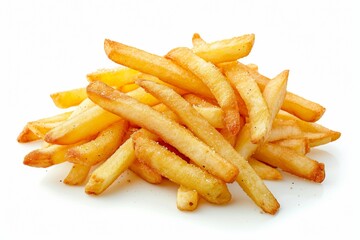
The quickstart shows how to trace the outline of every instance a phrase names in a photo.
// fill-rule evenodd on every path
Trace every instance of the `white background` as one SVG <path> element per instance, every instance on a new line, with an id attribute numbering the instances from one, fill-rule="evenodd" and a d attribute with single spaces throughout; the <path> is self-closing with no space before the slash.
<path id="1" fill-rule="evenodd" d="M 358 223 L 359 211 L 359 125 L 358 120 L 359 82 L 359 6 L 353 1 L 154 1 L 9 1 L 0 2 L 0 68 L 1 72 L 0 91 L 1 114 L 0 137 L 1 154 L 0 165 L 0 239 L 111 239 L 150 237 L 160 239 L 200 238 L 223 239 L 262 239 L 266 238 L 289 239 L 323 239 L 348 236 L 347 239 L 359 239 Z M 328 109 L 319 123 L 343 133 L 338 141 L 314 150 L 309 156 L 325 163 L 327 178 L 322 184 L 317 184 L 284 174 L 284 180 L 279 182 L 266 182 L 281 204 L 281 210 L 274 216 L 264 214 L 245 196 L 238 186 L 230 185 L 234 200 L 228 205 L 219 207 L 202 202 L 197 211 L 189 214 L 176 210 L 176 187 L 170 184 L 155 186 L 145 183 L 129 173 L 124 174 L 103 196 L 95 197 L 85 195 L 83 186 L 75 187 L 66 186 L 60 181 L 65 177 L 70 166 L 65 164 L 45 169 L 30 168 L 21 164 L 25 155 L 39 144 L 20 145 L 15 139 L 26 122 L 61 112 L 50 102 L 49 93 L 86 86 L 86 74 L 100 68 L 116 66 L 106 56 L 103 50 L 103 39 L 110 38 L 161 55 L 178 46 L 191 46 L 191 37 L 197 31 L 205 40 L 212 41 L 255 32 L 256 38 L 254 47 L 249 57 L 243 59 L 244 63 L 256 63 L 263 74 L 272 77 L 284 69 L 290 69 L 289 90 L 324 105 Z"/>

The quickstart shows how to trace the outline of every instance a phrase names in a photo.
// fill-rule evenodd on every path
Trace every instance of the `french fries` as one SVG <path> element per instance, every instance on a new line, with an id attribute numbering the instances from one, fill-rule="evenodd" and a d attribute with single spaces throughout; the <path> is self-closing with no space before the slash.
<path id="1" fill-rule="evenodd" d="M 278 210 L 279 205 L 275 198 L 262 182 L 258 176 L 246 161 L 246 160 L 241 157 L 227 140 L 205 119 L 184 99 L 180 95 L 176 94 L 173 90 L 164 86 L 148 81 L 142 81 L 137 83 L 155 96 L 175 112 L 193 133 L 217 152 L 228 161 L 237 166 L 240 172 L 236 180 L 247 194 L 266 212 L 270 213 L 274 213 Z"/>
<path id="2" fill-rule="evenodd" d="M 87 91 L 89 98 L 101 106 L 108 111 L 112 112 L 158 135 L 165 141 L 177 148 L 178 150 L 191 159 L 198 165 L 226 182 L 230 182 L 234 181 L 238 173 L 238 171 L 236 167 L 221 157 L 207 145 L 195 138 L 190 131 L 182 127 L 177 123 L 164 116 L 147 105 L 143 104 L 128 96 L 112 88 L 101 82 L 94 82 L 88 85 Z M 146 121 L 142 121 L 144 113 L 147 116 Z M 171 131 L 173 135 L 167 133 Z M 180 138 L 176 136 L 182 136 Z"/>
<path id="3" fill-rule="evenodd" d="M 240 129 L 240 116 L 237 103 L 236 98 L 234 91 L 227 80 L 217 68 L 211 63 L 206 61 L 187 48 L 177 48 L 170 51 L 166 56 L 166 57 L 171 59 L 183 67 L 190 71 L 202 80 L 206 86 L 208 86 L 210 90 L 215 97 L 218 102 L 219 106 L 223 109 L 225 115 L 224 120 L 226 126 L 230 132 L 234 135 L 236 135 Z"/>
<path id="4" fill-rule="evenodd" d="M 223 204 L 229 202 L 231 198 L 231 195 L 226 186 L 225 182 L 221 181 L 205 171 L 192 164 L 188 163 L 175 154 L 171 152 L 154 141 L 148 138 L 139 135 L 134 141 L 135 147 L 135 154 L 137 158 L 142 160 L 164 176 L 174 182 L 184 186 L 187 188 L 196 190 L 201 196 L 210 202 L 218 204 Z"/>
<path id="5" fill-rule="evenodd" d="M 101 195 L 128 169 L 150 184 L 160 184 L 165 180 L 177 185 L 176 206 L 180 211 L 194 211 L 201 202 L 200 198 L 215 204 L 226 204 L 232 200 L 228 185 L 235 181 L 257 206 L 265 213 L 275 214 L 281 206 L 267 185 L 267 181 L 281 181 L 283 171 L 319 184 L 325 180 L 325 164 L 307 156 L 311 149 L 338 140 L 342 134 L 316 123 L 325 112 L 325 108 L 319 104 L 287 91 L 289 71 L 284 70 L 272 79 L 261 75 L 256 64 L 244 64 L 239 61 L 248 55 L 253 47 L 255 35 L 249 34 L 208 43 L 195 33 L 192 38 L 193 49 L 180 47 L 172 49 L 166 56 L 158 56 L 140 49 L 107 39 L 104 43 L 104 50 L 109 59 L 119 64 L 119 68 L 98 70 L 86 75 L 88 82 L 86 87 L 54 93 L 50 95 L 56 106 L 60 108 L 72 107 L 70 111 L 28 122 L 18 136 L 17 142 L 43 141 L 43 146 L 28 153 L 24 158 L 23 164 L 33 167 L 51 167 L 68 161 L 73 166 L 62 181 L 69 185 L 83 185 L 88 195 Z"/>

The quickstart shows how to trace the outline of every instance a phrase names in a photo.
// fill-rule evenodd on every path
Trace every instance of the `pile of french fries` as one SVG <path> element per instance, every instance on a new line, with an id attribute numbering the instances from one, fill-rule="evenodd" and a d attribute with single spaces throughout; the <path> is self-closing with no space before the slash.
<path id="1" fill-rule="evenodd" d="M 104 46 L 107 56 L 116 63 L 120 64 L 119 68 L 98 70 L 87 75 L 89 84 L 85 87 L 51 94 L 54 105 L 66 111 L 56 115 L 28 122 L 18 137 L 18 142 L 23 143 L 39 140 L 43 141 L 43 146 L 26 154 L 24 164 L 34 167 L 48 167 L 70 161 L 74 165 L 62 182 L 71 185 L 85 185 L 86 194 L 100 195 L 125 171 L 131 171 L 150 184 L 159 184 L 166 179 L 178 185 L 176 206 L 179 210 L 190 211 L 197 209 L 200 197 L 213 204 L 227 204 L 232 198 L 227 185 L 236 182 L 249 197 L 266 213 L 275 214 L 281 205 L 265 184 L 263 180 L 281 180 L 283 171 L 320 184 L 325 178 L 324 164 L 308 157 L 307 153 L 314 147 L 332 142 L 340 138 L 340 133 L 329 129 L 315 122 L 325 113 L 325 107 L 287 91 L 288 69 L 271 79 L 260 74 L 256 64 L 243 64 L 238 60 L 249 55 L 254 43 L 254 33 L 209 43 L 202 39 L 199 34 L 193 34 L 192 48 L 181 47 L 173 49 L 162 57 L 115 41 L 105 40 Z"/>

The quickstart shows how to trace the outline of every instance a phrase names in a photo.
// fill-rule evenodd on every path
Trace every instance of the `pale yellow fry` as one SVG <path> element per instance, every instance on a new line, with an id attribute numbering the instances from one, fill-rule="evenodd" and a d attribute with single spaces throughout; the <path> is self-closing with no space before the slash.
<path id="1" fill-rule="evenodd" d="M 119 88 L 118 89 L 122 92 L 126 93 L 134 90 L 138 88 L 139 87 L 138 85 L 134 83 L 130 83 L 130 84 L 125 85 Z"/>
<path id="2" fill-rule="evenodd" d="M 165 116 L 148 106 L 140 103 L 134 99 L 100 82 L 94 82 L 88 86 L 87 91 L 89 98 L 107 110 L 116 114 L 139 126 L 143 127 L 161 137 L 164 141 L 178 149 L 182 153 L 194 161 L 198 165 L 226 182 L 233 182 L 239 172 L 236 167 L 217 154 L 208 146 L 196 138 L 191 132 Z"/>
<path id="3" fill-rule="evenodd" d="M 320 104 L 316 103 L 297 95 L 287 91 L 281 110 L 282 109 L 296 116 L 305 121 L 312 122 L 319 120 L 324 113 L 326 109 L 322 106 Z M 248 70 L 253 76 L 256 80 L 260 88 L 264 89 L 270 79 L 262 75 L 258 72 L 248 68 Z"/>
<path id="4" fill-rule="evenodd" d="M 251 166 L 259 176 L 261 179 L 266 180 L 278 180 L 282 179 L 282 175 L 281 174 L 277 169 L 270 166 L 264 163 L 259 161 L 256 159 L 252 157 L 250 157 L 248 161 Z"/>
<path id="5" fill-rule="evenodd" d="M 170 51 L 166 56 L 171 59 L 177 63 L 181 66 L 195 74 L 198 77 L 206 84 L 216 99 L 219 105 L 223 110 L 225 115 L 224 118 L 225 125 L 233 135 L 236 135 L 240 129 L 240 116 L 235 93 L 230 84 L 217 67 L 211 63 L 206 61 L 200 57 L 196 55 L 193 51 L 187 48 L 177 48 Z"/>
<path id="6" fill-rule="evenodd" d="M 105 160 L 111 156 L 116 150 L 122 142 L 123 137 L 128 126 L 127 122 L 124 120 L 119 120 L 100 132 L 96 138 L 88 142 L 78 146 L 69 149 L 66 154 L 66 158 L 69 162 L 92 166 L 101 162 Z"/>
<path id="7" fill-rule="evenodd" d="M 137 83 L 140 85 L 160 100 L 179 116 L 180 118 L 193 133 L 228 161 L 237 166 L 239 170 L 239 174 L 236 180 L 246 193 L 252 198 L 254 202 L 266 212 L 269 213 L 274 214 L 280 206 L 272 194 L 244 158 L 238 154 L 232 146 L 215 128 L 211 126 L 209 122 L 200 115 L 189 103 L 173 90 L 165 86 L 148 81 L 142 81 Z"/>
<path id="8" fill-rule="evenodd" d="M 316 161 L 306 156 L 299 154 L 295 151 L 289 148 L 280 146 L 280 145 L 269 143 L 265 143 L 259 147 L 256 151 L 254 155 L 255 158 L 261 161 L 269 164 L 273 166 L 281 168 L 283 170 L 300 177 L 316 182 L 320 183 L 324 180 L 325 176 L 324 164 Z"/>
<path id="9" fill-rule="evenodd" d="M 72 185 L 79 185 L 85 182 L 86 179 L 91 169 L 91 166 L 89 166 L 81 164 L 73 164 L 72 168 L 71 169 L 66 177 L 63 181 L 65 184 Z"/>
<path id="10" fill-rule="evenodd" d="M 87 98 L 86 89 L 84 88 L 75 88 L 77 89 L 72 89 L 70 90 L 53 93 L 50 96 L 54 103 L 58 108 L 67 108 L 79 105 L 83 100 Z"/>
<path id="11" fill-rule="evenodd" d="M 202 107 L 218 107 L 218 104 L 212 99 L 206 99 L 202 97 L 200 97 L 196 95 L 191 93 L 187 93 L 187 94 L 182 95 L 184 99 L 185 99 L 190 103 L 195 106 Z"/>
<path id="12" fill-rule="evenodd" d="M 61 124 L 51 130 L 45 135 L 44 140 L 49 143 L 56 144 L 73 144 L 83 140 L 88 140 L 92 138 L 97 134 L 108 126 L 115 122 L 121 120 L 118 116 L 104 110 L 98 106 L 93 106 L 81 113 L 65 121 Z"/>
<path id="13" fill-rule="evenodd" d="M 284 147 L 287 147 L 295 151 L 300 154 L 304 155 L 308 153 L 310 150 L 309 140 L 305 137 L 303 137 L 301 138 L 285 139 L 273 142 L 274 143 Z"/>
<path id="14" fill-rule="evenodd" d="M 176 204 L 178 209 L 182 211 L 193 211 L 197 208 L 199 199 L 199 196 L 196 190 L 190 189 L 187 188 L 181 185 L 180 185 L 177 191 L 177 195 Z"/>
<path id="15" fill-rule="evenodd" d="M 88 98 L 87 98 L 85 99 L 76 107 L 72 113 L 69 118 L 71 118 L 85 111 L 94 106 L 96 105 Z"/>
<path id="16" fill-rule="evenodd" d="M 92 73 L 87 74 L 87 78 L 89 82 L 100 81 L 104 82 L 105 83 L 110 86 L 116 87 L 118 88 L 134 82 L 137 77 L 137 76 L 141 73 L 133 69 L 124 67 L 116 67 L 118 68 L 110 69 L 101 69 Z"/>
<path id="17" fill-rule="evenodd" d="M 197 93 L 203 96 L 212 97 L 212 94 L 203 82 L 191 73 L 178 66 L 178 65 L 166 58 L 152 54 L 142 50 L 113 41 L 106 39 L 104 43 L 105 52 L 110 59 L 119 64 L 126 66 L 144 73 L 152 75 L 157 77 L 165 82 L 191 92 Z"/>
<path id="18" fill-rule="evenodd" d="M 250 124 L 248 123 L 246 123 L 242 128 L 238 135 L 237 136 L 234 147 L 237 152 L 243 157 L 248 160 L 254 153 L 258 147 L 260 145 L 252 142 L 251 139 Z"/>
<path id="19" fill-rule="evenodd" d="M 161 183 L 163 179 L 161 175 L 155 171 L 150 167 L 143 162 L 142 162 L 137 159 L 136 158 L 130 166 L 129 169 L 133 172 L 138 176 L 144 180 L 152 184 L 159 184 Z"/>
<path id="20" fill-rule="evenodd" d="M 241 36 L 222 40 L 209 43 L 203 42 L 199 44 L 194 45 L 193 50 L 196 54 L 205 60 L 210 62 L 217 63 L 228 62 L 235 61 L 246 56 L 250 53 L 254 43 L 255 38 L 255 34 L 248 34 Z M 195 38 L 197 42 L 200 42 L 199 38 Z"/>
<path id="21" fill-rule="evenodd" d="M 138 100 L 139 102 L 152 106 L 158 104 L 159 102 L 157 99 L 150 94 L 145 91 L 145 90 L 141 88 L 138 88 L 134 90 L 126 93 L 129 96 L 133 98 Z"/>
<path id="22" fill-rule="evenodd" d="M 171 152 L 156 142 L 147 138 L 139 137 L 134 140 L 136 157 L 144 161 L 157 171 L 170 180 L 178 184 L 197 191 L 201 196 L 211 203 L 222 204 L 229 202 L 231 199 L 231 195 L 227 188 L 226 184 L 222 181 L 214 177 L 209 173 L 194 165 L 188 163 L 173 152 Z"/>
<path id="23" fill-rule="evenodd" d="M 200 34 L 196 33 L 194 33 L 192 39 L 192 43 L 194 48 L 199 47 L 204 44 L 207 44 L 206 41 L 205 41 L 201 38 Z"/>
<path id="24" fill-rule="evenodd" d="M 225 63 L 220 65 L 224 72 L 224 73 L 239 93 L 244 101 L 248 110 L 251 129 L 251 139 L 253 143 L 261 142 L 269 130 L 271 126 L 271 118 L 267 104 L 255 80 L 249 73 L 246 69 L 244 65 L 236 62 L 232 62 L 230 63 Z"/>
<path id="25" fill-rule="evenodd" d="M 133 142 L 131 138 L 129 138 L 104 162 L 92 173 L 88 182 L 85 187 L 85 192 L 89 194 L 93 194 L 98 195 L 104 191 L 132 164 L 135 159 L 135 156 Z"/>

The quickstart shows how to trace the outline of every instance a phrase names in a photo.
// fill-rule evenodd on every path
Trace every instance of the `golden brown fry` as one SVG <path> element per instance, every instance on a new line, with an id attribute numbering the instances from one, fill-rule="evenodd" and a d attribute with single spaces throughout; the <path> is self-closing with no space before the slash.
<path id="1" fill-rule="evenodd" d="M 243 36 L 235 37 L 230 39 L 226 39 L 210 43 L 207 43 L 202 40 L 199 35 L 192 38 L 194 44 L 194 40 L 199 43 L 202 43 L 194 45 L 193 50 L 196 54 L 205 60 L 214 63 L 218 63 L 235 61 L 248 55 L 250 52 L 253 46 L 255 38 L 255 34 L 248 34 Z"/>
<path id="2" fill-rule="evenodd" d="M 104 191 L 132 164 L 135 159 L 135 156 L 133 142 L 131 138 L 130 138 L 122 144 L 114 153 L 92 173 L 88 182 L 85 187 L 85 192 L 89 194 L 93 194 L 97 195 L 102 193 Z"/>
<path id="3" fill-rule="evenodd" d="M 74 89 L 60 92 L 52 93 L 50 96 L 54 103 L 58 108 L 67 108 L 79 105 L 81 102 L 87 98 L 86 92 L 86 88 L 76 88 L 78 89 Z"/>
<path id="4" fill-rule="evenodd" d="M 281 108 L 286 111 L 290 113 L 305 121 L 312 122 L 318 121 L 325 112 L 325 108 L 319 104 L 306 99 L 290 92 L 287 92 L 282 106 Z M 269 80 L 270 79 L 266 77 L 255 71 L 250 68 L 247 69 L 256 80 L 260 88 L 264 89 Z"/>
<path id="5" fill-rule="evenodd" d="M 237 166 L 239 170 L 239 174 L 236 180 L 246 193 L 252 198 L 254 202 L 266 212 L 274 214 L 280 206 L 274 197 L 248 163 L 244 158 L 240 156 L 232 146 L 215 128 L 210 125 L 208 121 L 201 116 L 188 102 L 170 88 L 162 85 L 147 81 L 139 81 L 138 84 L 140 85 L 159 99 L 180 117 L 180 118 L 193 133 L 228 161 Z"/>
<path id="6" fill-rule="evenodd" d="M 196 190 L 189 189 L 181 185 L 180 185 L 177 192 L 177 197 L 176 204 L 178 209 L 184 211 L 193 211 L 197 208 L 199 199 L 199 196 Z"/>
<path id="7" fill-rule="evenodd" d="M 137 71 L 133 69 L 124 67 L 117 67 L 119 68 L 109 69 L 102 69 L 92 73 L 87 74 L 87 78 L 89 82 L 100 81 L 101 81 L 110 86 L 119 88 L 128 84 L 133 83 L 140 73 L 140 72 Z"/>
<path id="8" fill-rule="evenodd" d="M 271 120 L 269 110 L 266 102 L 255 80 L 246 69 L 244 65 L 235 62 L 221 64 L 220 66 L 231 83 L 237 90 L 240 94 L 245 103 L 249 113 L 249 118 L 251 129 L 251 139 L 253 143 L 257 143 L 262 141 L 265 136 L 270 129 L 271 125 Z"/>
<path id="9" fill-rule="evenodd" d="M 194 52 L 187 48 L 177 48 L 170 51 L 166 56 L 171 59 L 177 63 L 181 66 L 195 74 L 198 77 L 206 84 L 212 93 L 215 97 L 219 105 L 223 110 L 225 115 L 224 118 L 225 125 L 232 134 L 236 135 L 240 129 L 240 116 L 235 94 L 231 86 L 227 80 L 222 74 L 218 68 L 211 63 L 204 60 L 195 54 Z"/>
<path id="10" fill-rule="evenodd" d="M 285 171 L 286 171 L 300 177 L 316 182 L 320 183 L 324 180 L 325 176 L 324 164 L 316 161 L 306 156 L 297 153 L 289 148 L 280 146 L 280 145 L 269 143 L 267 143 L 260 146 L 256 151 L 254 155 L 255 158 L 270 165 L 278 167 Z"/>
<path id="11" fill-rule="evenodd" d="M 259 161 L 256 159 L 252 157 L 250 157 L 248 161 L 251 166 L 259 176 L 261 179 L 266 180 L 278 180 L 282 179 L 282 175 L 281 174 L 277 169 L 270 166 L 264 163 Z"/>
<path id="12" fill-rule="evenodd" d="M 29 124 L 26 124 L 23 129 L 20 133 L 17 138 L 17 141 L 20 143 L 26 143 L 42 139 L 38 135 L 34 134 L 29 128 Z"/>
<path id="13" fill-rule="evenodd" d="M 192 92 L 197 93 L 203 96 L 212 97 L 212 95 L 208 88 L 202 83 L 203 82 L 191 73 L 185 70 L 166 58 L 149 53 L 139 49 L 106 39 L 104 43 L 105 52 L 110 59 L 115 62 L 147 74 L 153 75 L 170 84 L 189 91 Z"/>
<path id="14" fill-rule="evenodd" d="M 71 185 L 79 185 L 83 183 L 86 179 L 91 169 L 91 166 L 89 166 L 81 164 L 73 164 L 72 168 L 71 169 L 66 177 L 63 182 L 66 184 Z"/>
<path id="15" fill-rule="evenodd" d="M 100 82 L 94 82 L 89 85 L 87 89 L 89 98 L 107 110 L 116 114 L 139 126 L 143 127 L 159 136 L 163 140 L 176 148 L 182 153 L 194 161 L 199 166 L 205 169 L 211 173 L 227 182 L 233 182 L 239 172 L 236 167 L 221 157 L 208 146 L 199 140 L 188 130 L 148 106 L 140 103 L 134 99 L 110 87 Z M 143 121 L 145 115 L 147 121 Z"/>
<path id="16" fill-rule="evenodd" d="M 92 166 L 101 162 L 105 160 L 111 156 L 116 150 L 122 142 L 123 137 L 128 125 L 125 120 L 121 120 L 114 123 L 104 130 L 99 133 L 95 139 L 83 144 L 69 149 L 66 154 L 66 158 L 69 162 Z"/>
<path id="17" fill-rule="evenodd" d="M 136 158 L 130 166 L 129 169 L 144 180 L 152 184 L 159 184 L 161 183 L 163 178 L 162 177 L 160 174 L 155 171 L 150 167 L 143 162 L 142 162 L 137 159 Z"/>
<path id="18" fill-rule="evenodd" d="M 190 189 L 194 189 L 209 202 L 219 204 L 223 204 L 229 202 L 231 198 L 231 195 L 227 188 L 226 184 L 222 181 L 214 177 L 210 174 L 194 165 L 188 163 L 177 155 L 171 152 L 156 142 L 150 139 L 142 137 L 138 137 L 134 140 L 135 146 L 135 151 L 136 157 L 144 161 L 157 171 L 170 180 L 180 185 L 182 185 Z"/>
<path id="19" fill-rule="evenodd" d="M 45 147 L 34 150 L 27 154 L 24 159 L 24 164 L 33 167 L 39 167 L 46 168 L 56 164 L 58 164 L 66 161 L 65 155 L 68 149 L 77 145 L 50 145 Z"/>

